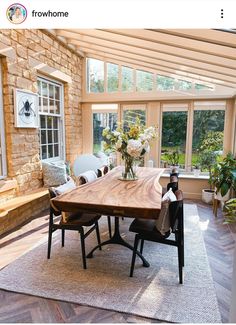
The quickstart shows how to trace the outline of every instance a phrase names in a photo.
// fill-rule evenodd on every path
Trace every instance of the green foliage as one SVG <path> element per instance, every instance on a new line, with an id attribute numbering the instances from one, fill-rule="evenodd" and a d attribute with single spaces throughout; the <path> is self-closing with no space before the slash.
<path id="1" fill-rule="evenodd" d="M 233 153 L 228 153 L 227 155 L 222 161 L 215 165 L 212 171 L 211 178 L 211 182 L 216 188 L 218 193 L 219 192 L 220 192 L 222 196 L 226 195 L 229 189 L 234 188 L 232 189 L 236 190 L 236 160 L 232 154 Z"/>
<path id="2" fill-rule="evenodd" d="M 232 223 L 236 222 L 236 198 L 234 198 L 227 201 L 224 206 L 224 211 L 225 223 Z"/>
<path id="3" fill-rule="evenodd" d="M 203 151 L 217 151 L 222 150 L 223 140 L 223 132 L 215 131 L 208 131 L 200 146 L 200 150 Z"/>
<path id="4" fill-rule="evenodd" d="M 180 157 L 178 148 L 177 150 L 176 150 L 166 153 L 167 161 L 167 163 L 171 166 L 178 166 L 179 164 Z"/>

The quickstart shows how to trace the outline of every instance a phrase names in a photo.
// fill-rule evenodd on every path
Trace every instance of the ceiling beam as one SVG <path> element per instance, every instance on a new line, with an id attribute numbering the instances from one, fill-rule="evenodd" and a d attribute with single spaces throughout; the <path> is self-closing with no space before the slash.
<path id="1" fill-rule="evenodd" d="M 198 52 L 191 50 L 175 47 L 176 46 L 162 44 L 133 37 L 124 36 L 118 34 L 120 30 L 112 30 L 108 31 L 96 30 L 92 29 L 90 30 L 73 30 L 69 32 L 73 35 L 71 38 L 78 36 L 82 40 L 92 43 L 97 44 L 104 46 L 111 46 L 111 42 L 112 43 L 120 47 L 121 49 L 126 46 L 131 46 L 145 50 L 149 50 L 153 51 L 157 53 L 170 54 L 175 56 L 187 59 L 191 59 L 199 62 L 203 62 L 213 64 L 219 66 L 236 68 L 236 64 L 235 55 L 234 59 L 205 53 Z"/>
<path id="2" fill-rule="evenodd" d="M 191 39 L 198 40 L 214 44 L 233 47 L 236 48 L 236 34 L 229 33 L 222 31 L 210 29 L 157 29 L 159 32 L 172 35 L 175 35 Z"/>
<path id="3" fill-rule="evenodd" d="M 183 58 L 175 57 L 173 54 L 169 55 L 160 53 L 156 53 L 155 51 L 137 48 L 133 46 L 124 46 L 122 47 L 118 44 L 111 42 L 110 41 L 109 46 L 100 45 L 93 42 L 94 38 L 89 42 L 84 40 L 84 36 L 69 31 L 61 30 L 57 30 L 57 35 L 63 35 L 68 38 L 70 38 L 70 43 L 72 40 L 79 41 L 83 44 L 87 43 L 91 48 L 102 49 L 103 52 L 105 48 L 106 51 L 114 53 L 114 51 L 117 51 L 132 55 L 137 54 L 142 55 L 146 60 L 153 59 L 157 59 L 163 61 L 163 66 L 171 64 L 179 64 L 181 68 L 188 70 L 190 68 L 194 68 L 212 72 L 216 72 L 216 66 L 212 64 L 207 63 L 203 63 L 196 60 L 191 60 Z M 217 67 L 217 73 L 234 77 L 236 74 L 236 69 L 225 67 Z"/>
<path id="4" fill-rule="evenodd" d="M 183 49 L 197 52 L 198 53 L 203 53 L 211 55 L 218 56 L 235 60 L 236 56 L 236 36 L 235 39 L 235 43 L 232 43 L 231 46 L 224 46 L 216 44 L 209 43 L 204 41 L 193 39 L 188 38 L 180 36 L 172 35 L 166 33 L 162 33 L 158 31 L 155 31 L 143 29 L 116 29 L 107 31 L 121 35 L 153 42 L 153 43 L 158 44 L 166 45 L 171 47 L 172 50 L 174 47 L 178 49 Z M 204 35 L 204 30 L 202 32 Z"/>

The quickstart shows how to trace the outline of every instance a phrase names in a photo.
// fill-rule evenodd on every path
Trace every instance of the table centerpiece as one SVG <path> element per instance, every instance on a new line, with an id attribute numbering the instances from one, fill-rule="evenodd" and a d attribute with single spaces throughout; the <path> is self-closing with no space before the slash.
<path id="1" fill-rule="evenodd" d="M 150 151 L 150 142 L 157 137 L 157 127 L 149 126 L 151 127 L 146 127 L 141 124 L 139 119 L 137 118 L 135 123 L 130 123 L 125 127 L 120 124 L 118 126 L 115 130 L 111 130 L 108 126 L 103 131 L 103 147 L 105 152 L 119 152 L 121 156 L 124 163 L 124 168 L 120 179 L 127 180 L 137 180 L 136 167 L 142 160 L 145 154 Z"/>

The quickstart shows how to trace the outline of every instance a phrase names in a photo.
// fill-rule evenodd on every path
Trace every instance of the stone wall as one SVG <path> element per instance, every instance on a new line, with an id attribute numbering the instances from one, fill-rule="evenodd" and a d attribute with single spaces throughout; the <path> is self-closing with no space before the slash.
<path id="1" fill-rule="evenodd" d="M 26 89 L 30 91 L 37 92 L 37 75 L 42 74 L 41 67 L 48 67 L 48 71 L 56 71 L 57 75 L 61 74 L 68 77 L 72 81 L 68 82 L 64 82 L 64 104 L 65 126 L 66 150 L 66 160 L 73 162 L 76 155 L 82 152 L 82 128 L 81 108 L 80 104 L 81 100 L 81 82 L 82 60 L 78 55 L 52 36 L 43 30 L 0 30 L 0 49 L 3 74 L 3 99 L 5 124 L 7 159 L 8 177 L 17 180 L 19 193 L 25 193 L 42 186 L 42 179 L 41 166 L 39 158 L 39 134 L 38 129 L 23 129 L 15 128 L 14 123 L 14 88 Z M 38 62 L 39 64 L 33 66 L 32 62 Z M 49 73 L 48 77 L 52 79 L 52 77 Z"/>

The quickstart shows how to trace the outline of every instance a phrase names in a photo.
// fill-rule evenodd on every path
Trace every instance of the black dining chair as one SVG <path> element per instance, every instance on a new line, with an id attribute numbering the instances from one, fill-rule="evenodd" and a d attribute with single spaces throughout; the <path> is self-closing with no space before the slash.
<path id="1" fill-rule="evenodd" d="M 132 222 L 130 226 L 129 231 L 136 233 L 135 237 L 133 254 L 132 259 L 130 271 L 130 277 L 132 277 L 134 270 L 136 255 L 138 248 L 139 241 L 141 240 L 140 251 L 141 255 L 143 252 L 144 242 L 145 240 L 169 245 L 176 246 L 178 250 L 178 259 L 179 277 L 179 281 L 181 285 L 183 282 L 183 277 L 184 255 L 184 231 L 183 208 L 183 194 L 181 190 L 177 190 L 175 193 L 177 200 L 169 203 L 170 230 L 163 235 L 157 230 L 155 220 L 151 219 L 143 219 L 137 218 Z M 173 239 L 169 238 L 172 232 L 174 234 Z"/>
<path id="2" fill-rule="evenodd" d="M 48 238 L 48 247 L 47 258 L 50 259 L 51 251 L 52 236 L 53 232 L 59 229 L 61 230 L 62 238 L 61 243 L 64 248 L 65 240 L 65 231 L 68 230 L 78 231 L 80 235 L 82 255 L 83 267 L 85 269 L 87 268 L 86 261 L 85 243 L 85 239 L 95 230 L 96 231 L 97 241 L 99 245 L 101 243 L 98 222 L 101 216 L 96 214 L 90 213 L 84 213 L 80 212 L 74 213 L 66 213 L 66 219 L 64 212 L 55 210 L 51 202 L 50 205 L 49 229 Z M 50 199 L 51 199 L 57 196 L 56 192 L 53 188 L 49 188 L 49 195 Z M 90 227 L 90 229 L 85 232 L 84 227 Z"/>

